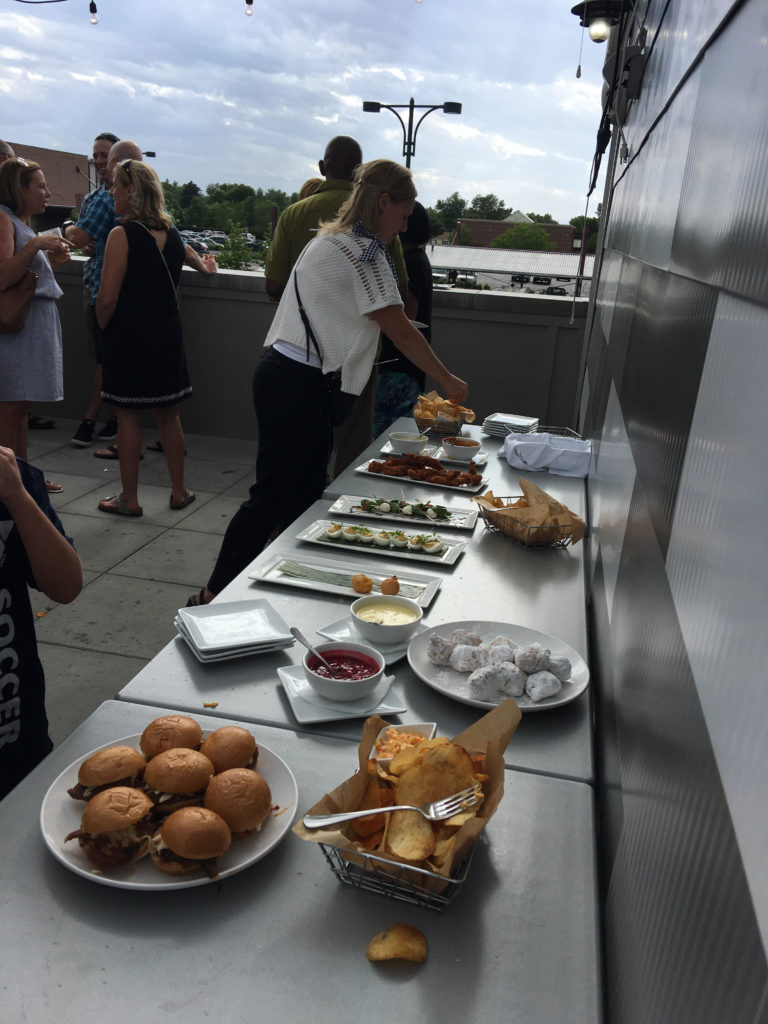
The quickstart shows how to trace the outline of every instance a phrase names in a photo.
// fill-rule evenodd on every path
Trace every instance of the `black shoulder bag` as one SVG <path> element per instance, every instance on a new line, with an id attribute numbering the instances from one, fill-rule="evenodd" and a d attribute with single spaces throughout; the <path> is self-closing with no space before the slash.
<path id="1" fill-rule="evenodd" d="M 328 395 L 328 404 L 331 421 L 334 427 L 342 424 L 349 416 L 357 403 L 359 396 L 343 391 L 341 385 L 341 371 L 339 370 L 322 374 Z M 311 341 L 322 363 L 322 355 L 307 315 L 302 304 L 297 283 L 297 276 L 294 272 L 294 283 L 298 308 L 307 335 L 307 361 L 309 361 L 310 351 L 309 346 Z"/>

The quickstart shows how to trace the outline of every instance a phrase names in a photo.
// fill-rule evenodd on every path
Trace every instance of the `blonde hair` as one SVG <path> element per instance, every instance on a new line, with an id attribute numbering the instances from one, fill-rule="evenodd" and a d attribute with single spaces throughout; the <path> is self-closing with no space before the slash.
<path id="1" fill-rule="evenodd" d="M 329 233 L 334 234 L 351 229 L 359 219 L 371 231 L 375 232 L 380 217 L 379 200 L 383 194 L 387 194 L 393 202 L 414 201 L 417 194 L 410 170 L 392 161 L 380 159 L 359 165 L 356 169 L 352 193 L 348 200 L 343 204 L 334 220 L 322 224 L 319 233 Z"/>
<path id="2" fill-rule="evenodd" d="M 42 168 L 38 163 L 18 158 L 8 158 L 0 164 L 0 203 L 6 206 L 17 214 L 23 209 L 23 198 L 22 191 L 29 186 L 34 173 Z"/>
<path id="3" fill-rule="evenodd" d="M 148 227 L 158 230 L 167 230 L 172 226 L 172 220 L 165 210 L 164 194 L 158 175 L 150 165 L 133 159 L 126 159 L 115 165 L 113 181 L 131 187 L 130 214 L 120 218 L 124 220 L 133 220 L 140 221 Z"/>

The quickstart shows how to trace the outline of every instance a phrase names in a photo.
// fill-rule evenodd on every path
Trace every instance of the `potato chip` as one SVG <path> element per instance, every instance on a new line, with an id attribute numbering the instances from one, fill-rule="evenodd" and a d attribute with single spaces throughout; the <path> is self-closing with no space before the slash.
<path id="1" fill-rule="evenodd" d="M 384 840 L 386 850 L 400 859 L 411 862 L 418 862 L 428 859 L 433 853 L 435 841 L 431 823 L 416 811 L 396 811 L 388 814 Z"/>
<path id="2" fill-rule="evenodd" d="M 402 923 L 395 923 L 389 928 L 379 933 L 372 939 L 367 948 L 366 955 L 369 961 L 376 962 L 399 959 L 415 962 L 424 962 L 427 957 L 427 941 L 422 932 L 414 926 Z"/>

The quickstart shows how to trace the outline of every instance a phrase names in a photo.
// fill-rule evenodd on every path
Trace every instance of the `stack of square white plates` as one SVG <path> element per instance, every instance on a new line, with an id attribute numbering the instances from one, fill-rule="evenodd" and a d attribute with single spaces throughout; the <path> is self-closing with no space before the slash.
<path id="1" fill-rule="evenodd" d="M 266 599 L 256 599 L 247 601 L 219 603 L 179 609 L 175 621 L 176 629 L 198 659 L 203 663 L 225 660 L 284 649 L 293 645 L 294 639 L 284 621 Z"/>
<path id="2" fill-rule="evenodd" d="M 488 435 L 503 437 L 512 432 L 519 433 L 535 432 L 540 424 L 538 418 L 529 417 L 516 414 L 496 412 L 486 417 L 481 427 L 482 432 Z"/>

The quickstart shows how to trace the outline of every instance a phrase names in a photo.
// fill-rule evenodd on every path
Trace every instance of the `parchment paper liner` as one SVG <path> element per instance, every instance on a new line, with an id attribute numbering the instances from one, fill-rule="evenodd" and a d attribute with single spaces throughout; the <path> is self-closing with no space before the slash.
<path id="1" fill-rule="evenodd" d="M 490 711 L 452 740 L 466 749 L 470 755 L 484 754 L 483 772 L 489 777 L 483 784 L 484 800 L 477 815 L 459 828 L 451 857 L 437 870 L 430 868 L 423 862 L 414 864 L 377 849 L 369 852 L 377 859 L 377 870 L 386 870 L 386 861 L 393 863 L 393 873 L 401 873 L 403 865 L 429 871 L 436 883 L 452 874 L 453 869 L 460 865 L 496 810 L 504 792 L 505 771 L 503 754 L 522 717 L 519 707 L 513 699 L 509 699 Z M 331 814 L 346 810 L 357 810 L 361 805 L 368 781 L 367 764 L 374 741 L 380 730 L 390 724 L 376 714 L 365 721 L 358 751 L 359 771 L 334 789 L 303 814 L 292 830 L 298 836 L 307 841 L 335 847 L 343 851 L 346 859 L 360 866 L 365 864 L 366 851 L 356 847 L 339 829 L 307 829 L 303 823 L 304 814 Z M 413 878 L 416 885 L 423 885 L 423 877 L 414 871 Z"/>

